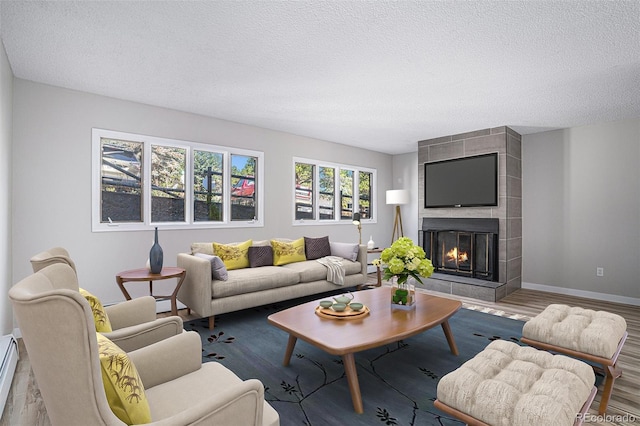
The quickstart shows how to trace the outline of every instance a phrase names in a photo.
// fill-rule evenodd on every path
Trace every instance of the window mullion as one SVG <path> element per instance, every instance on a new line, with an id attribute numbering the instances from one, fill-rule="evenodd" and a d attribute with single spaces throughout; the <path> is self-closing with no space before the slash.
<path id="1" fill-rule="evenodd" d="M 151 147 L 151 142 L 147 140 L 143 140 L 143 162 L 144 166 L 143 175 L 143 220 L 145 225 L 151 225 L 151 207 L 152 203 L 151 200 L 152 196 L 151 185 L 151 166 L 152 162 Z"/>
<path id="2" fill-rule="evenodd" d="M 185 173 L 183 187 L 184 185 L 185 219 L 185 223 L 189 225 L 195 223 L 193 211 L 194 207 L 193 188 L 194 175 L 193 168 L 193 154 L 194 150 L 189 146 L 186 146 L 185 159 Z"/>
<path id="3" fill-rule="evenodd" d="M 226 224 L 231 223 L 231 192 L 230 188 L 231 176 L 232 173 L 231 168 L 231 152 L 225 152 L 223 159 L 223 180 L 222 184 L 223 212 L 223 218 L 222 222 Z"/>

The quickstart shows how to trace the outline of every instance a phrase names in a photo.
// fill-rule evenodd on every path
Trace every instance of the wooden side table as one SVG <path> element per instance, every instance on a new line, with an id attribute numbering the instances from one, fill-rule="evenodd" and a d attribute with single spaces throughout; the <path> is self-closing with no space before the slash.
<path id="1" fill-rule="evenodd" d="M 380 287 L 382 285 L 381 272 L 380 266 L 376 266 L 376 270 L 377 282 L 376 287 Z M 385 249 L 381 248 L 376 248 L 372 249 L 368 249 L 366 254 L 373 254 L 380 253 Z M 368 263 L 368 265 L 373 265 L 369 263 Z"/>
<path id="2" fill-rule="evenodd" d="M 163 267 L 159 274 L 153 274 L 146 268 L 124 271 L 117 274 L 116 279 L 117 284 L 127 300 L 131 300 L 131 296 L 125 288 L 124 285 L 125 282 L 149 282 L 149 294 L 157 300 L 171 300 L 171 311 L 172 315 L 177 315 L 177 305 L 176 296 L 186 276 L 186 270 L 178 267 Z M 175 289 L 171 295 L 153 295 L 153 281 L 169 279 L 172 278 L 178 278 L 178 282 Z"/>

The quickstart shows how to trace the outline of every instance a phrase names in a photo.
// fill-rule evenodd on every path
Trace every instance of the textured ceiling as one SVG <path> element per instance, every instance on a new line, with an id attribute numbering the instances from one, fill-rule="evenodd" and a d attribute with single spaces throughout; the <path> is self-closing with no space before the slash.
<path id="1" fill-rule="evenodd" d="M 14 75 L 18 78 L 185 111 L 394 154 L 415 151 L 420 140 L 507 124 L 523 134 L 558 128 L 640 117 L 640 1 L 213 1 L 45 2 L 4 0 L 0 2 L 0 31 Z"/>

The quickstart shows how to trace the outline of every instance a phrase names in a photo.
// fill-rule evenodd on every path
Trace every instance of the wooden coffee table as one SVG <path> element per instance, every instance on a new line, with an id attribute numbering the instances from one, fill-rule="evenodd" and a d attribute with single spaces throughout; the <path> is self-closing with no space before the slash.
<path id="1" fill-rule="evenodd" d="M 283 366 L 288 366 L 298 337 L 332 355 L 338 355 L 342 358 L 354 408 L 357 413 L 363 413 L 363 406 L 355 362 L 354 354 L 358 352 L 392 343 L 418 334 L 441 324 L 452 354 L 459 355 L 448 321 L 463 305 L 458 301 L 420 293 L 416 293 L 416 308 L 408 311 L 392 309 L 390 305 L 390 287 L 382 287 L 354 293 L 354 301 L 363 302 L 370 310 L 370 314 L 357 319 L 328 319 L 318 316 L 315 312 L 319 300 L 306 303 L 272 314 L 268 318 L 269 323 L 289 333 L 289 337 L 283 361 Z"/>

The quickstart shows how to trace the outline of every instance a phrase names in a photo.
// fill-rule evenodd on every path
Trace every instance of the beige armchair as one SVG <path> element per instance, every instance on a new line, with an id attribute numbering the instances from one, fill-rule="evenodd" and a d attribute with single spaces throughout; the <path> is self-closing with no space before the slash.
<path id="1" fill-rule="evenodd" d="M 138 349 L 166 338 L 179 334 L 183 332 L 183 320 L 177 316 L 156 319 L 156 300 L 151 296 L 144 296 L 113 305 L 105 306 L 104 310 L 108 316 L 113 332 L 102 333 L 126 352 Z M 61 247 L 55 247 L 32 256 L 30 260 L 34 273 L 54 264 L 65 264 L 70 266 L 76 276 L 72 289 L 78 290 L 77 274 L 76 267 L 67 250 Z"/>
<path id="2" fill-rule="evenodd" d="M 86 299 L 77 292 L 74 272 L 68 265 L 54 264 L 20 281 L 9 290 L 9 295 L 35 377 L 46 407 L 52 425 L 123 425 L 110 409 L 103 386 L 96 334 L 91 309 Z M 279 426 L 279 417 L 273 408 L 264 401 L 264 388 L 260 381 L 253 379 L 243 381 L 219 363 L 213 362 L 202 364 L 201 342 L 197 332 L 185 332 L 128 354 L 143 383 L 151 414 L 152 424 L 163 425 L 238 425 Z"/>

